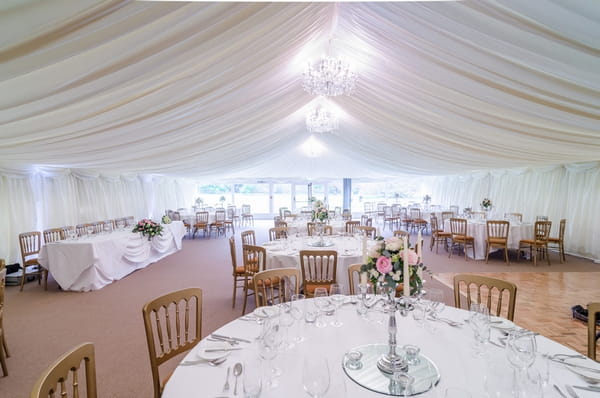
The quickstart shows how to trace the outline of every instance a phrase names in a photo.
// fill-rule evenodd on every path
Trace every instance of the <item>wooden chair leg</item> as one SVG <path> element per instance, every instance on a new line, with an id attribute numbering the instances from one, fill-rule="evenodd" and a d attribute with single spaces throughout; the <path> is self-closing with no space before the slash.
<path id="1" fill-rule="evenodd" d="M 0 345 L 0 364 L 2 368 L 3 372 L 4 377 L 8 376 L 8 371 L 5 358 L 5 353 L 3 345 Z M 0 339 L 2 339 L 2 341 L 4 337 L 3 333 L 3 330 L 0 329 Z"/>
<path id="2" fill-rule="evenodd" d="M 246 276 L 244 283 L 244 300 L 242 312 L 242 315 L 244 315 L 246 310 L 248 293 L 248 279 Z"/>
<path id="3" fill-rule="evenodd" d="M 489 242 L 486 242 L 486 255 L 485 262 L 487 265 L 488 261 L 490 247 L 489 246 Z"/>
<path id="4" fill-rule="evenodd" d="M 232 308 L 235 308 L 236 297 L 237 285 L 237 276 L 234 276 L 233 289 L 233 295 L 232 304 Z"/>
<path id="5" fill-rule="evenodd" d="M 6 356 L 6 357 L 10 357 L 10 354 L 7 345 L 6 340 L 6 338 L 3 332 L 2 337 L 2 347 L 0 347 L 1 350 L 3 346 L 3 348 Z"/>

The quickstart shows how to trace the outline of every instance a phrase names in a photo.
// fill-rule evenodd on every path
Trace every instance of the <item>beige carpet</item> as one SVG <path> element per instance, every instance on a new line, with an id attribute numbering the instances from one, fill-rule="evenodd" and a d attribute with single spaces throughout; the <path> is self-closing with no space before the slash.
<path id="1" fill-rule="evenodd" d="M 159 295 L 185 287 L 196 286 L 204 290 L 203 336 L 208 334 L 241 314 L 242 296 L 238 296 L 235 310 L 231 308 L 232 279 L 228 244 L 225 238 L 213 239 L 184 240 L 183 250 L 98 291 L 83 293 L 66 292 L 59 290 L 55 282 L 50 279 L 48 291 L 44 291 L 37 283 L 28 283 L 22 293 L 15 287 L 7 287 L 6 298 L 5 329 L 11 357 L 7 359 L 9 377 L 0 377 L 0 397 L 17 398 L 28 396 L 31 388 L 40 373 L 60 355 L 81 342 L 89 341 L 95 343 L 99 397 L 152 397 L 152 388 L 149 364 L 141 313 L 141 309 L 145 302 Z M 492 259 L 490 263 L 466 261 L 458 255 L 449 260 L 442 248 L 439 255 L 425 251 L 425 262 L 433 272 L 542 272 L 564 271 L 599 272 L 600 265 L 569 256 L 566 264 L 560 266 L 554 253 L 553 258 L 556 264 L 534 268 L 527 263 L 513 264 L 507 267 L 500 259 Z M 272 222 L 256 221 L 257 241 L 261 242 L 267 239 L 267 229 Z M 452 296 L 450 290 L 446 288 L 446 301 L 451 304 Z M 428 286 L 444 286 L 435 280 L 428 280 Z M 239 230 L 236 236 L 239 248 Z"/>

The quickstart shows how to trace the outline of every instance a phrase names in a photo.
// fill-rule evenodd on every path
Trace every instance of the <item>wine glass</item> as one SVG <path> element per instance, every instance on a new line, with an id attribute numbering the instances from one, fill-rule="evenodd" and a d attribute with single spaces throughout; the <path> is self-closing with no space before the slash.
<path id="1" fill-rule="evenodd" d="M 344 324 L 339 320 L 339 310 L 341 306 L 345 300 L 345 295 L 342 294 L 342 284 L 335 283 L 330 286 L 330 299 L 333 304 L 335 308 L 335 318 L 332 324 L 335 327 L 340 327 Z"/>
<path id="2" fill-rule="evenodd" d="M 329 367 L 326 359 L 321 357 L 313 356 L 315 357 L 305 357 L 303 365 L 302 378 L 304 390 L 313 398 L 318 398 L 323 397 L 328 390 L 330 385 L 330 380 Z"/>
<path id="3" fill-rule="evenodd" d="M 474 333 L 475 343 L 475 355 L 480 356 L 485 353 L 485 349 L 490 337 L 490 317 L 488 308 L 485 304 L 472 303 L 470 307 L 471 315 L 469 319 L 469 323 Z"/>
<path id="4" fill-rule="evenodd" d="M 292 348 L 294 344 L 289 341 L 289 331 L 290 327 L 294 324 L 295 320 L 291 313 L 292 307 L 291 302 L 285 302 L 280 305 L 281 309 L 279 318 L 280 326 L 285 328 L 285 336 L 283 340 L 283 344 L 282 345 L 284 349 L 288 349 Z"/>
<path id="5" fill-rule="evenodd" d="M 269 388 L 274 388 L 278 386 L 276 379 L 273 376 L 277 375 L 280 371 L 271 366 L 272 360 L 276 358 L 282 341 L 279 326 L 279 320 L 276 318 L 272 319 L 267 319 L 263 324 L 263 330 L 261 339 L 258 342 L 258 352 L 260 357 L 267 362 L 267 367 L 272 376 L 268 379 L 266 383 Z"/>
<path id="6" fill-rule="evenodd" d="M 88 226 L 87 228 L 86 226 L 86 231 L 88 239 L 89 238 L 91 238 L 94 232 L 94 230 L 93 226 Z"/>
<path id="7" fill-rule="evenodd" d="M 320 328 L 326 327 L 326 323 L 322 319 L 323 314 L 326 307 L 330 305 L 330 301 L 328 295 L 327 289 L 323 287 L 315 288 L 314 295 L 315 304 L 319 310 L 319 315 L 318 313 L 317 319 L 316 326 Z"/>
<path id="8" fill-rule="evenodd" d="M 254 358 L 249 358 L 244 361 L 243 384 L 244 396 L 247 398 L 259 398 L 262 388 L 262 378 L 261 371 L 262 367 L 260 362 L 258 358 L 252 357 Z"/>
<path id="9" fill-rule="evenodd" d="M 290 313 L 296 322 L 297 326 L 297 331 L 298 333 L 295 339 L 297 343 L 304 341 L 304 338 L 301 331 L 302 326 L 299 322 L 304 318 L 306 305 L 305 296 L 304 294 L 293 294 L 291 300 L 291 306 Z"/>
<path id="10" fill-rule="evenodd" d="M 529 331 L 521 329 L 515 329 L 510 332 L 506 341 L 506 353 L 508 361 L 514 369 L 513 378 L 513 395 L 517 397 L 521 396 L 522 387 L 523 381 L 521 380 L 523 376 L 527 374 L 527 369 L 534 363 L 536 354 L 536 346 L 535 335 Z"/>
<path id="11" fill-rule="evenodd" d="M 441 313 L 445 309 L 444 294 L 443 290 L 436 288 L 430 288 L 427 294 L 430 300 L 429 303 L 429 309 L 433 318 L 437 318 Z"/>

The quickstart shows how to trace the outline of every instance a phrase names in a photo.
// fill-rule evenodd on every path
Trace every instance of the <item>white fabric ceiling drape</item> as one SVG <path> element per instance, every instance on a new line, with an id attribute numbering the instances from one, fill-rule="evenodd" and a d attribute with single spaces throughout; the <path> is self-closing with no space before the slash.
<path id="1" fill-rule="evenodd" d="M 441 2 L 309 3 L 250 3 L 57 0 L 50 2 L 8 0 L 0 3 L 0 186 L 1 214 L 11 222 L 2 232 L 13 243 L 0 243 L 14 248 L 15 234 L 24 230 L 129 214 L 144 216 L 186 203 L 189 192 L 177 178 L 186 177 L 224 181 L 261 179 L 386 178 L 403 174 L 464 176 L 439 179 L 439 200 L 461 204 L 478 201 L 484 192 L 514 209 L 582 220 L 574 225 L 587 226 L 571 250 L 600 258 L 589 237 L 597 236 L 598 208 L 587 200 L 588 188 L 596 198 L 600 194 L 597 165 L 583 173 L 573 164 L 600 161 L 600 9 L 594 1 L 522 0 Z M 340 133 L 309 138 L 304 125 L 304 114 L 314 98 L 302 90 L 300 78 L 305 62 L 327 52 L 348 58 L 356 67 L 359 77 L 355 94 L 331 99 L 340 116 Z M 549 166 L 551 171 L 496 175 L 488 170 L 516 168 L 529 171 Z M 510 197 L 517 183 L 519 196 Z"/>
<path id="2" fill-rule="evenodd" d="M 52 2 L 10 2 L 0 8 L 0 167 L 13 170 L 26 169 L 33 164 L 66 168 L 201 177 L 366 177 L 396 175 L 400 173 L 449 174 L 515 166 L 530 167 L 598 160 L 600 105 L 600 12 L 594 2 L 518 1 L 407 2 L 391 3 L 208 3 L 110 1 L 98 2 L 65 0 Z M 313 98 L 301 89 L 300 77 L 306 61 L 327 51 L 350 59 L 360 75 L 354 95 L 332 99 L 340 114 L 340 134 L 319 136 L 335 161 L 360 160 L 360 164 L 327 168 L 328 158 L 318 162 L 326 167 L 309 168 L 316 162 L 297 149 L 307 137 L 303 115 Z"/>

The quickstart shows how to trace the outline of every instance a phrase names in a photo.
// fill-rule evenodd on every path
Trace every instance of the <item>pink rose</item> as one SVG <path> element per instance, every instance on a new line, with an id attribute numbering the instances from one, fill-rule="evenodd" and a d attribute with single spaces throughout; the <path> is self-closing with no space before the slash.
<path id="1" fill-rule="evenodd" d="M 392 271 L 392 264 L 390 259 L 384 256 L 380 256 L 377 260 L 376 265 L 377 270 L 382 274 L 386 274 Z"/>
<path id="2" fill-rule="evenodd" d="M 418 263 L 419 258 L 415 251 L 413 250 L 409 250 L 408 253 L 408 264 L 411 265 L 417 265 Z"/>

